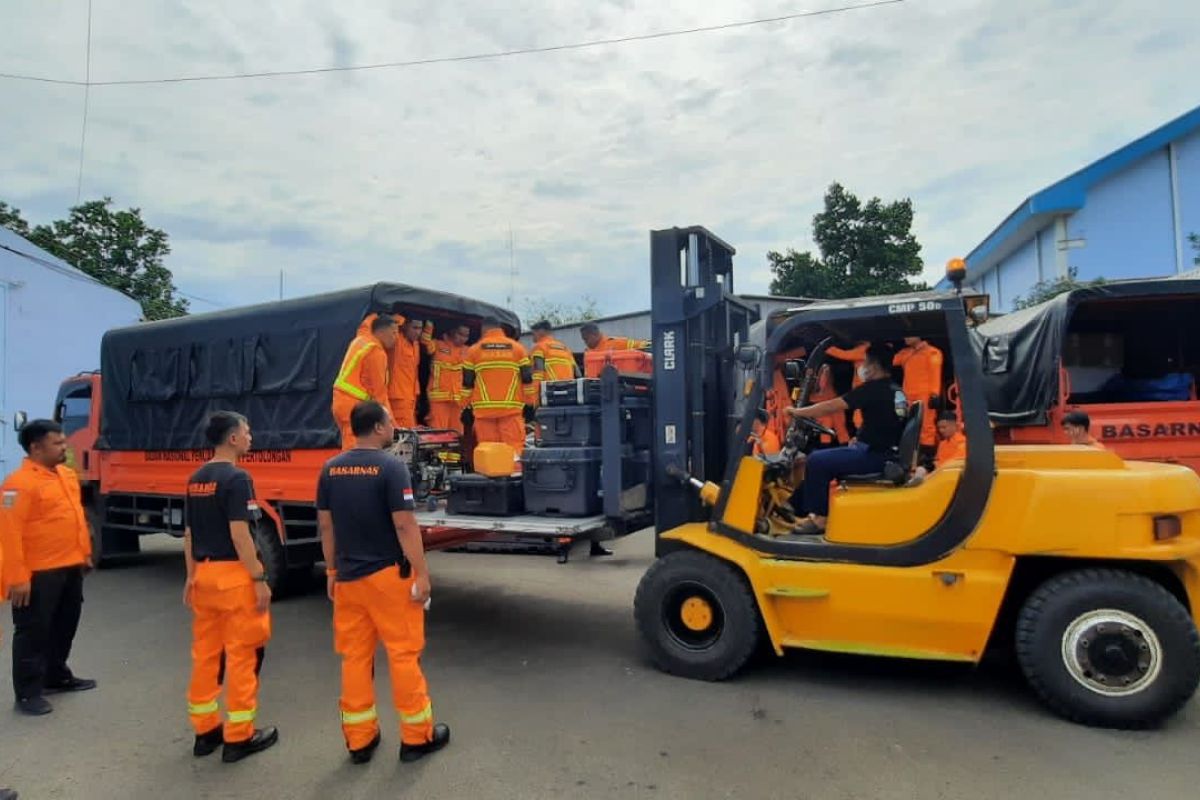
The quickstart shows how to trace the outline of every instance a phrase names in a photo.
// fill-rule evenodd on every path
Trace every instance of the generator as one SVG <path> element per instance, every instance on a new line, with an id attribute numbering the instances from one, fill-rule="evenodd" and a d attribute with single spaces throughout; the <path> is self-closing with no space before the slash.
<path id="1" fill-rule="evenodd" d="M 421 502 L 431 498 L 440 498 L 448 495 L 451 477 L 463 473 L 462 437 L 459 432 L 447 429 L 417 428 L 396 428 L 393 446 L 388 450 L 402 460 L 409 468 L 416 501 Z"/>

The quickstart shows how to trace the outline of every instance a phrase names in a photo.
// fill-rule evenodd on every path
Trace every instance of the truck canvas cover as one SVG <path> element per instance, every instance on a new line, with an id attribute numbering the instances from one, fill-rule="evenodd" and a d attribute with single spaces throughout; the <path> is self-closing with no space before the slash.
<path id="1" fill-rule="evenodd" d="M 332 387 L 347 347 L 364 318 L 371 313 L 397 313 L 424 320 L 432 318 L 438 333 L 454 322 L 468 322 L 476 339 L 483 317 L 493 316 L 517 335 L 521 324 L 511 311 L 459 296 L 400 284 L 382 283 L 326 294 L 130 326 L 106 332 L 101 345 L 102 417 L 99 445 L 101 449 L 158 451 L 204 449 L 203 425 L 207 415 L 214 410 L 234 410 L 249 417 L 256 450 L 318 449 L 339 447 L 339 436 L 331 414 Z"/>
<path id="2" fill-rule="evenodd" d="M 1059 392 L 1059 368 L 1072 315 L 1080 304 L 1091 301 L 1165 298 L 1173 296 L 1200 296 L 1200 279 L 1181 277 L 1152 280 L 1120 281 L 1066 292 L 1038 305 L 994 318 L 972 330 L 972 344 L 982 361 L 987 402 L 991 418 L 998 423 L 1009 425 L 1041 425 L 1046 423 L 1048 411 L 1057 403 Z"/>

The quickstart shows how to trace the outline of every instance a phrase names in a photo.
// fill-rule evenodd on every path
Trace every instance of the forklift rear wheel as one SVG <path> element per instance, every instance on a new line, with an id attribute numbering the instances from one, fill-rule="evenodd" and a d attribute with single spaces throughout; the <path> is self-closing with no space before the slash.
<path id="1" fill-rule="evenodd" d="M 1048 580 L 1031 595 L 1020 612 L 1017 625 L 1017 655 L 1026 678 L 1043 701 L 1058 714 L 1081 724 L 1132 729 L 1151 727 L 1173 714 L 1189 700 L 1200 682 L 1200 636 L 1186 608 L 1167 589 L 1139 574 L 1109 569 L 1087 569 L 1065 573 Z"/>
<path id="2" fill-rule="evenodd" d="M 726 679 L 739 671 L 756 651 L 761 637 L 761 624 L 754 597 L 742 574 L 733 565 L 704 553 L 683 551 L 670 554 L 656 561 L 642 578 L 635 597 L 635 616 L 642 636 L 656 665 L 665 672 L 690 678 L 713 681 Z"/>

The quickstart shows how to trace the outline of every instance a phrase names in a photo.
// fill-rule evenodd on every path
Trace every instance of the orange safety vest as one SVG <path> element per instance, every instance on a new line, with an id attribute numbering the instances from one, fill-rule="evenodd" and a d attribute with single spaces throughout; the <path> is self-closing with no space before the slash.
<path id="1" fill-rule="evenodd" d="M 577 365 L 573 354 L 567 346 L 551 336 L 534 344 L 531 355 L 534 369 L 533 375 L 535 382 L 550 380 L 569 380 L 575 378 L 577 371 Z"/>
<path id="2" fill-rule="evenodd" d="M 347 350 L 333 388 L 359 401 L 374 399 L 386 406 L 388 401 L 387 390 L 387 355 L 377 338 L 368 333 L 364 334 L 360 330 L 360 334 L 351 343 Z M 370 326 L 368 321 L 364 326 Z"/>
<path id="3" fill-rule="evenodd" d="M 63 464 L 50 470 L 26 458 L 18 469 L 8 476 L 0 490 L 0 533 L 4 538 L 5 561 L 3 584 L 9 587 L 29 582 L 32 572 L 81 565 L 90 557 L 92 550 L 90 529 L 81 502 L 81 489 L 76 473 Z"/>
<path id="4" fill-rule="evenodd" d="M 602 335 L 600 341 L 595 348 L 589 348 L 595 351 L 632 350 L 646 349 L 651 345 L 648 341 L 632 339 L 627 337 L 610 337 Z"/>
<path id="5" fill-rule="evenodd" d="M 527 352 L 521 344 L 507 337 L 500 328 L 487 330 L 484 335 L 476 344 L 469 348 L 464 359 L 463 368 L 472 372 L 474 376 L 474 384 L 470 398 L 470 405 L 476 418 L 490 418 L 503 417 L 522 413 L 525 403 L 533 401 L 532 383 L 524 386 L 522 370 L 530 370 L 531 364 Z"/>
<path id="6" fill-rule="evenodd" d="M 463 387 L 463 362 L 467 348 L 458 346 L 444 340 L 439 340 L 434 346 L 433 355 L 427 387 L 427 397 L 432 402 L 462 402 L 465 398 Z"/>

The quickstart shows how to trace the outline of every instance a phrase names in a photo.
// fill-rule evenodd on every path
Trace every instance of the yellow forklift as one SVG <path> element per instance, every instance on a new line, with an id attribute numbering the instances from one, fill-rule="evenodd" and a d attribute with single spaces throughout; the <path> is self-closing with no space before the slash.
<path id="1" fill-rule="evenodd" d="M 733 248 L 702 227 L 651 232 L 654 352 L 656 560 L 639 583 L 635 603 L 636 624 L 655 664 L 669 674 L 718 681 L 738 673 L 764 641 L 779 655 L 791 648 L 977 664 L 991 646 L 1012 646 L 1028 683 L 1049 708 L 1067 718 L 1088 725 L 1135 728 L 1155 725 L 1183 707 L 1200 682 L 1200 640 L 1194 620 L 1200 608 L 1200 477 L 1183 466 L 1128 461 L 1104 450 L 1061 445 L 994 446 L 979 359 L 971 345 L 971 328 L 986 318 L 986 296 L 954 292 L 824 301 L 764 321 L 733 293 Z M 896 341 L 906 336 L 924 337 L 945 352 L 968 445 L 966 458 L 937 468 L 920 485 L 909 485 L 923 409 L 910 412 L 900 443 L 881 474 L 848 477 L 833 484 L 829 524 L 822 535 L 795 535 L 780 525 L 781 501 L 794 488 L 795 462 L 825 433 L 815 421 L 795 420 L 777 456 L 755 456 L 747 442 L 777 368 L 802 381 L 794 402 L 803 406 L 830 342 Z M 802 349 L 807 360 L 780 365 L 773 356 Z"/>

